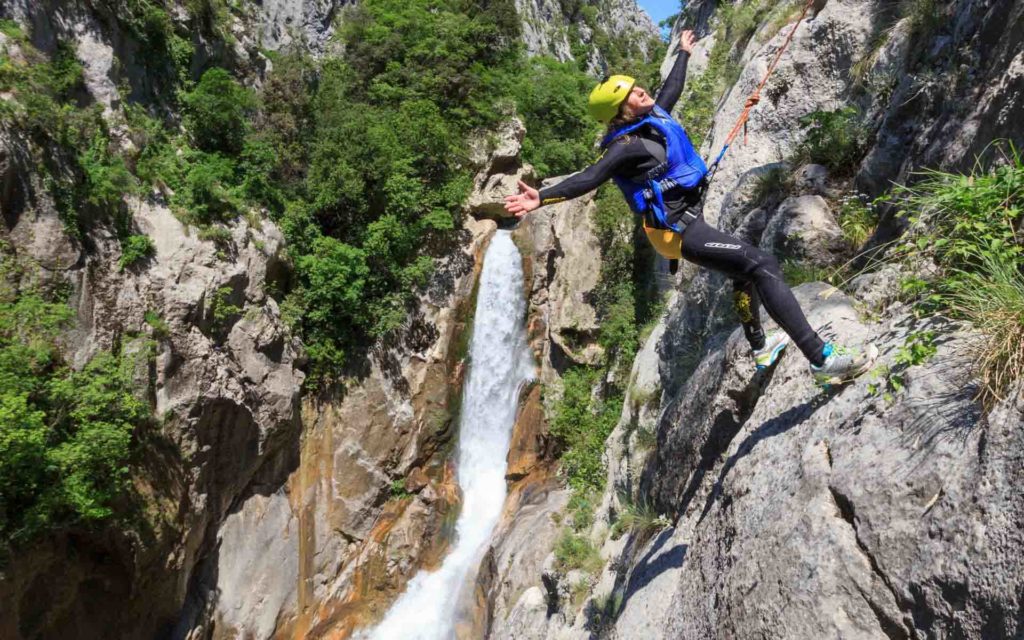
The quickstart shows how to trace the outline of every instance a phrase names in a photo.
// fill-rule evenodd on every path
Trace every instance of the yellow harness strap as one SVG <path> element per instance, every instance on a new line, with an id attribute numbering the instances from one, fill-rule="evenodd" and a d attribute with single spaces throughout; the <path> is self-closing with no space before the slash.
<path id="1" fill-rule="evenodd" d="M 681 235 L 671 230 L 665 229 L 657 229 L 648 226 L 644 219 L 643 227 L 650 243 L 658 253 L 668 259 L 682 259 L 681 248 L 682 239 Z"/>

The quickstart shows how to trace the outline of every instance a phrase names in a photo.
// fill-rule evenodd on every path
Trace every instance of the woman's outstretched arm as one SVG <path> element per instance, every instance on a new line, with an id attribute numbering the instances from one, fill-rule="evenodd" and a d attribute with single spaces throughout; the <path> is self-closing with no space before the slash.
<path id="1" fill-rule="evenodd" d="M 636 138 L 613 142 L 599 160 L 582 171 L 572 175 L 555 185 L 540 190 L 532 189 L 520 181 L 520 194 L 505 197 L 505 209 L 519 217 L 543 205 L 551 204 L 574 198 L 594 190 L 617 173 L 626 168 L 632 167 L 650 155 Z"/>
<path id="2" fill-rule="evenodd" d="M 663 109 L 670 112 L 679 98 L 684 88 L 689 57 L 696 39 L 692 31 L 686 30 L 680 36 L 680 50 L 672 69 L 658 93 L 656 100 L 656 104 Z"/>

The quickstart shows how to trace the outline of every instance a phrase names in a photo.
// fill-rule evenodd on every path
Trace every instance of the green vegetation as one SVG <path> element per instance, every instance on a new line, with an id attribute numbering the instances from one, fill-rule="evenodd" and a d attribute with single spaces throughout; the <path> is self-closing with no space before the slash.
<path id="1" fill-rule="evenodd" d="M 523 160 L 533 165 L 538 174 L 544 176 L 559 175 L 574 172 L 592 161 L 594 155 L 593 142 L 601 131 L 600 126 L 587 114 L 587 97 L 593 86 L 593 80 L 579 71 L 574 63 L 561 63 L 549 58 L 532 58 L 526 72 L 514 87 L 516 106 L 529 134 L 523 142 Z"/>
<path id="2" fill-rule="evenodd" d="M 173 20 L 164 0 L 97 0 L 95 8 L 116 21 L 140 46 L 156 92 L 167 104 L 147 107 L 129 100 L 122 113 L 131 145 L 115 145 L 98 108 L 79 108 L 76 97 L 82 93 L 82 70 L 69 46 L 61 45 L 50 59 L 35 50 L 15 23 L 4 24 L 27 61 L 0 58 L 0 90 L 13 96 L 0 109 L 42 148 L 48 186 L 70 231 L 80 236 L 92 225 L 112 223 L 125 249 L 123 266 L 138 263 L 150 249 L 134 235 L 123 199 L 126 194 L 162 195 L 184 222 L 198 226 L 200 238 L 216 242 L 225 261 L 231 256 L 228 224 L 241 215 L 254 220 L 267 211 L 286 234 L 295 277 L 281 309 L 309 351 L 311 385 L 341 379 L 352 356 L 402 324 L 409 308 L 456 233 L 473 172 L 466 154 L 468 137 L 489 130 L 515 110 L 530 129 L 524 144 L 524 157 L 545 173 L 566 173 L 591 161 L 597 128 L 586 115 L 586 96 L 592 82 L 579 64 L 526 58 L 519 44 L 519 20 L 512 0 L 372 0 L 347 8 L 338 36 L 344 53 L 317 62 L 288 51 L 275 53 L 273 70 L 256 93 L 240 83 L 224 60 L 215 57 L 196 79 L 192 75 L 191 30 L 229 43 L 230 5 L 222 0 L 190 0 L 184 21 Z M 642 78 L 656 78 L 657 61 L 642 62 L 637 44 L 602 32 L 594 34 L 611 62 Z M 592 21 L 599 9 L 580 3 L 569 9 Z M 164 113 L 180 106 L 182 126 Z"/>
<path id="3" fill-rule="evenodd" d="M 184 123 L 197 147 L 203 151 L 237 154 L 242 150 L 248 127 L 248 121 L 255 106 L 255 97 L 237 82 L 225 69 L 213 68 L 205 72 L 193 90 L 182 94 L 182 104 L 184 115 Z"/>
<path id="4" fill-rule="evenodd" d="M 894 395 L 904 390 L 905 386 L 904 372 L 909 368 L 924 363 L 937 353 L 937 347 L 935 343 L 936 333 L 930 330 L 911 333 L 897 351 L 894 357 L 892 366 L 881 365 L 871 372 L 871 376 L 881 381 L 877 383 L 870 383 L 868 387 L 870 393 L 875 395 L 881 392 L 886 400 L 891 401 Z"/>
<path id="5" fill-rule="evenodd" d="M 69 323 L 73 312 L 63 303 L 47 301 L 33 290 L 0 301 L 0 541 L 6 543 L 27 540 L 44 532 L 73 525 L 86 526 L 102 522 L 112 517 L 115 503 L 128 491 L 128 464 L 135 430 L 149 419 L 148 406 L 131 392 L 135 360 L 109 353 L 98 354 L 80 371 L 70 370 L 62 360 L 56 345 L 58 334 Z"/>
<path id="6" fill-rule="evenodd" d="M 119 266 L 121 270 L 132 266 L 153 255 L 155 250 L 155 246 L 151 238 L 145 235 L 128 235 L 122 242 L 121 246 L 122 250 L 122 254 L 119 260 Z"/>
<path id="7" fill-rule="evenodd" d="M 405 477 L 392 481 L 389 492 L 392 499 L 403 499 L 411 496 L 412 494 L 406 487 L 406 482 Z"/>
<path id="8" fill-rule="evenodd" d="M 970 322 L 983 335 L 974 345 L 974 371 L 979 378 L 982 389 L 981 397 L 987 405 L 1004 399 L 1017 381 L 1024 377 L 1024 279 L 1019 258 L 1016 263 L 987 256 L 973 270 L 961 270 L 954 275 L 946 300 L 953 314 Z"/>
<path id="9" fill-rule="evenodd" d="M 230 326 L 231 321 L 235 319 L 241 314 L 242 308 L 232 303 L 230 299 L 233 293 L 233 289 L 229 286 L 222 286 L 217 289 L 211 300 L 210 307 L 210 311 L 215 330 L 220 333 L 225 332 Z"/>
<path id="10" fill-rule="evenodd" d="M 597 574 L 604 564 L 598 551 L 585 535 L 575 533 L 569 529 L 565 529 L 557 540 L 554 551 L 557 568 L 563 572 L 575 569 L 584 571 L 591 574 Z"/>
<path id="11" fill-rule="evenodd" d="M 619 494 L 621 509 L 611 529 L 611 535 L 615 540 L 627 532 L 632 532 L 642 538 L 646 538 L 652 533 L 669 525 L 669 521 L 644 502 L 636 503 L 627 495 Z"/>
<path id="12" fill-rule="evenodd" d="M 154 338 L 161 339 L 167 337 L 170 332 L 170 328 L 167 322 L 157 313 L 151 310 L 147 310 L 144 314 L 144 321 L 151 327 Z"/>
<path id="13" fill-rule="evenodd" d="M 622 398 L 617 395 L 607 399 L 594 396 L 593 388 L 601 376 L 601 371 L 582 367 L 568 370 L 563 378 L 564 389 L 562 397 L 556 405 L 550 426 L 551 434 L 563 444 L 564 452 L 561 458 L 561 464 L 570 485 L 576 492 L 585 493 L 602 489 L 605 481 L 605 472 L 601 459 L 605 441 L 617 422 L 621 409 Z"/>
<path id="14" fill-rule="evenodd" d="M 836 284 L 832 281 L 836 279 L 838 274 L 828 267 L 823 267 L 813 263 L 800 260 L 788 259 L 782 262 L 781 267 L 785 281 L 791 288 L 807 282 L 824 282 Z"/>
<path id="15" fill-rule="evenodd" d="M 861 121 L 861 116 L 854 107 L 846 107 L 832 111 L 815 111 L 800 118 L 799 124 L 807 129 L 806 137 L 796 152 L 798 162 L 821 164 L 829 168 L 834 175 L 845 176 L 853 172 L 864 153 L 867 143 L 867 132 Z"/>
<path id="16" fill-rule="evenodd" d="M 878 218 L 874 202 L 866 202 L 864 197 L 851 195 L 840 199 L 837 220 L 842 231 L 844 238 L 851 247 L 856 248 L 862 246 L 874 232 L 878 222 Z"/>
<path id="17" fill-rule="evenodd" d="M 937 171 L 926 171 L 916 184 L 896 188 L 888 199 L 910 217 L 911 230 L 897 254 L 908 260 L 928 259 L 936 265 L 938 271 L 932 276 L 915 275 L 903 282 L 903 294 L 916 297 L 922 312 L 940 311 L 972 323 L 985 337 L 975 343 L 973 358 L 974 373 L 982 384 L 979 396 L 987 408 L 1001 399 L 1024 374 L 1024 354 L 1019 336 L 1024 335 L 1024 248 L 1019 236 L 1024 210 L 1024 156 L 1012 145 L 1001 147 L 996 145 L 997 161 L 991 169 L 978 164 L 969 176 Z"/>

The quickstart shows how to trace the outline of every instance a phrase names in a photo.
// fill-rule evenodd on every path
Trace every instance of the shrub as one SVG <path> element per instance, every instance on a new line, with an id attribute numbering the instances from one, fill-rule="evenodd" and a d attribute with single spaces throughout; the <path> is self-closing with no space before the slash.
<path id="1" fill-rule="evenodd" d="M 121 242 L 122 255 L 119 260 L 119 266 L 121 270 L 134 265 L 153 255 L 155 250 L 155 246 L 151 238 L 146 235 L 130 235 Z"/>
<path id="2" fill-rule="evenodd" d="M 669 526 L 668 520 L 656 512 L 653 508 L 643 501 L 636 503 L 632 501 L 628 495 L 620 495 L 621 510 L 612 526 L 611 534 L 613 538 L 617 538 L 627 532 L 635 532 L 639 537 L 644 538 L 659 529 Z"/>
<path id="3" fill-rule="evenodd" d="M 127 491 L 128 467 L 133 431 L 148 419 L 148 406 L 134 396 L 132 386 L 134 359 L 103 352 L 95 357 L 79 372 L 65 368 L 56 347 L 57 336 L 73 315 L 66 305 L 47 302 L 32 292 L 0 305 L 0 495 L 0 540 L 21 542 L 48 530 L 79 524 L 97 523 L 112 516 L 114 503 Z"/>
<path id="4" fill-rule="evenodd" d="M 1024 282 L 1020 261 L 1010 261 L 988 255 L 978 257 L 978 262 L 971 271 L 962 270 L 955 272 L 947 299 L 950 310 L 957 316 L 968 320 L 983 336 L 972 345 L 972 368 L 981 385 L 979 398 L 987 408 L 1006 398 L 1007 394 L 1024 375 Z"/>
<path id="5" fill-rule="evenodd" d="M 170 328 L 168 323 L 156 312 L 148 309 L 144 314 L 144 321 L 152 328 L 153 336 L 159 339 L 167 337 L 170 333 Z"/>
<path id="6" fill-rule="evenodd" d="M 192 152 L 189 166 L 172 200 L 174 204 L 181 208 L 187 220 L 200 225 L 207 225 L 217 222 L 226 222 L 236 216 L 243 203 L 237 187 L 235 162 L 229 157 L 215 153 Z"/>
<path id="7" fill-rule="evenodd" d="M 255 100 L 251 92 L 242 86 L 224 69 L 215 67 L 206 71 L 193 90 L 183 93 L 181 97 L 185 117 L 184 122 L 197 146 L 204 151 L 235 154 L 241 151 L 248 126 L 248 119 L 255 107 Z"/>
<path id="8" fill-rule="evenodd" d="M 587 98 L 594 81 L 570 63 L 563 63 L 547 58 L 532 58 L 526 71 L 513 88 L 518 112 L 522 117 L 528 133 L 523 142 L 523 160 L 532 164 L 539 175 L 548 176 L 570 173 L 578 170 L 594 159 L 593 142 L 601 130 L 587 113 Z"/>
<path id="9" fill-rule="evenodd" d="M 390 486 L 390 497 L 394 499 L 403 499 L 411 496 L 411 494 L 406 487 L 406 480 L 403 478 L 393 480 Z"/>
<path id="10" fill-rule="evenodd" d="M 1024 373 L 1019 337 L 1024 331 L 1024 287 L 1021 274 L 1024 269 L 1024 248 L 1018 235 L 1024 215 L 1024 157 L 1013 145 L 998 149 L 1003 157 L 997 167 L 985 168 L 980 162 L 969 176 L 928 170 L 916 184 L 896 188 L 890 198 L 911 221 L 911 232 L 901 250 L 905 258 L 932 260 L 939 270 L 931 279 L 915 276 L 903 282 L 904 294 L 919 296 L 919 306 L 924 311 L 945 311 L 956 317 L 970 321 L 985 336 L 974 344 L 973 370 L 981 385 L 979 397 L 987 408 L 1004 397 Z"/>
<path id="11" fill-rule="evenodd" d="M 799 118 L 799 124 L 807 129 L 806 137 L 797 149 L 797 157 L 800 162 L 821 164 L 827 167 L 836 175 L 850 175 L 862 157 L 867 143 L 867 131 L 861 123 L 859 112 L 853 107 L 845 107 L 834 111 L 816 111 Z"/>
<path id="12" fill-rule="evenodd" d="M 865 202 L 861 196 L 852 195 L 846 197 L 841 200 L 837 218 L 838 223 L 848 244 L 852 247 L 860 247 L 871 237 L 877 225 L 878 219 L 873 202 Z"/>
<path id="13" fill-rule="evenodd" d="M 593 397 L 593 387 L 600 373 L 584 368 L 576 368 L 568 370 L 563 377 L 564 392 L 562 397 L 555 407 L 551 425 L 551 434 L 562 443 L 564 450 L 561 460 L 562 468 L 568 479 L 569 484 L 575 491 L 599 490 L 604 488 L 605 474 L 602 458 L 605 441 L 617 422 L 622 404 L 620 396 L 607 399 Z"/>
<path id="14" fill-rule="evenodd" d="M 212 297 L 210 313 L 214 323 L 214 327 L 219 331 L 223 332 L 227 329 L 230 321 L 241 313 L 242 309 L 229 300 L 234 290 L 229 286 L 222 286 L 217 289 Z"/>
<path id="15" fill-rule="evenodd" d="M 600 571 L 604 564 L 597 549 L 590 542 L 586 536 L 576 534 L 566 528 L 557 540 L 554 551 L 557 568 L 564 572 L 575 569 L 581 570 L 591 574 L 596 574 Z"/>

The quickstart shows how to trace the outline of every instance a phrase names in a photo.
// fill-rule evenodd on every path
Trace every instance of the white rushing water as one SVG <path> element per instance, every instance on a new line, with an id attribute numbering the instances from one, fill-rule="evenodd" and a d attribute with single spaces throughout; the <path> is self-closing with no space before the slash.
<path id="1" fill-rule="evenodd" d="M 525 305 L 521 257 L 508 231 L 498 230 L 485 255 L 475 312 L 468 376 L 464 385 L 457 458 L 457 478 L 464 496 L 452 548 L 437 571 L 418 573 L 370 637 L 374 640 L 448 640 L 454 636 L 455 613 L 460 591 L 478 566 L 485 545 L 498 521 L 506 495 L 506 459 L 520 387 L 533 375 L 533 365 L 524 325 Z"/>

